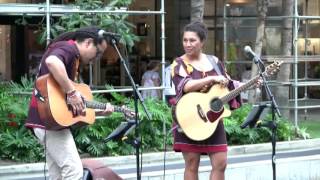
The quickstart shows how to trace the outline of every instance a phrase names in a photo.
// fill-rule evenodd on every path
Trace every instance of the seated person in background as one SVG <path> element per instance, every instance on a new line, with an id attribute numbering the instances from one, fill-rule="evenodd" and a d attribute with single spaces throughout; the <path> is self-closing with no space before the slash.
<path id="1" fill-rule="evenodd" d="M 147 67 L 147 71 L 143 74 L 141 83 L 142 87 L 156 87 L 160 86 L 161 81 L 160 78 L 158 71 L 159 71 L 159 62 L 153 61 L 152 61 L 148 63 Z M 161 98 L 161 94 L 159 89 L 156 89 L 152 90 L 143 90 L 141 94 L 144 99 L 148 97 L 152 98 L 159 99 Z"/>

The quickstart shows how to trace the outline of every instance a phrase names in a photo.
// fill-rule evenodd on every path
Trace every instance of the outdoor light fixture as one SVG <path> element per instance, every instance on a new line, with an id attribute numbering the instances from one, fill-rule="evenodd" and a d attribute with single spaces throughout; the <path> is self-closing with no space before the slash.
<path id="1" fill-rule="evenodd" d="M 227 0 L 227 3 L 230 4 L 242 4 L 253 3 L 253 0 Z"/>

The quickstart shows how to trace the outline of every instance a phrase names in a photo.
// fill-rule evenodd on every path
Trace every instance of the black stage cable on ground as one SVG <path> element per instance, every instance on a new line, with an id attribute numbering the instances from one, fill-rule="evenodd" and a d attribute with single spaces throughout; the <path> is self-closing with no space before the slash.
<path id="1" fill-rule="evenodd" d="M 173 131 L 174 130 L 179 127 L 177 126 L 179 125 L 175 125 L 173 128 L 172 127 L 166 135 L 165 133 L 164 140 L 164 153 L 163 162 L 164 160 L 163 167 L 163 180 L 165 180 L 166 173 L 165 169 L 166 171 L 166 153 L 167 143 L 167 139 L 168 135 L 170 135 Z"/>
<path id="2" fill-rule="evenodd" d="M 44 174 L 44 179 L 46 180 L 46 155 L 47 157 L 46 152 L 47 148 L 46 147 L 46 142 L 47 144 L 46 139 L 46 135 L 47 133 L 45 128 L 44 141 L 44 156 L 45 154 L 44 159 L 45 157 L 44 162 L 43 172 Z"/>
<path id="3" fill-rule="evenodd" d="M 140 158 L 140 176 L 141 178 L 143 167 L 142 161 L 143 157 L 142 155 L 143 153 L 142 154 L 143 150 L 142 146 L 143 148 L 142 144 L 142 140 L 143 140 L 141 135 L 140 140 L 141 141 L 137 143 L 140 143 L 137 145 L 141 145 Z"/>

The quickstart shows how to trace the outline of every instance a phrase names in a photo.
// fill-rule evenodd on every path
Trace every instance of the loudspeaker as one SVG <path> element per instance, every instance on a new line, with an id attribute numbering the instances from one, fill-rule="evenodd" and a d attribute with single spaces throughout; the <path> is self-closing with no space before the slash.
<path id="1" fill-rule="evenodd" d="M 123 179 L 119 176 L 109 168 L 102 163 L 98 161 L 89 159 L 83 159 L 82 162 L 84 170 L 84 174 L 83 179 L 86 180 L 94 180 L 98 179 L 113 180 L 121 180 Z"/>

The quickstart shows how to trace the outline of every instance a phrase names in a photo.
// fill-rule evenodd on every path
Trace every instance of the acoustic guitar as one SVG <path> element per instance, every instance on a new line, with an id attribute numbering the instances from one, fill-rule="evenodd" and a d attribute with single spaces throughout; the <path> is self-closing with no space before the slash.
<path id="1" fill-rule="evenodd" d="M 199 141 L 204 140 L 210 137 L 215 131 L 220 119 L 227 117 L 231 115 L 231 111 L 223 106 L 237 96 L 243 91 L 249 88 L 255 84 L 260 78 L 260 76 L 256 76 L 241 86 L 229 92 L 228 88 L 225 88 L 218 84 L 214 85 L 210 89 L 207 93 L 193 92 L 188 93 L 181 97 L 177 104 L 175 113 L 177 121 L 186 136 L 193 140 Z M 275 61 L 274 63 L 266 67 L 266 69 L 263 73 L 266 77 L 271 75 L 275 73 L 279 70 L 280 66 L 283 62 L 281 61 L 279 62 Z"/>
<path id="2" fill-rule="evenodd" d="M 38 99 L 37 97 L 38 110 L 40 118 L 45 124 L 48 129 L 53 130 L 57 130 L 65 128 L 73 125 L 77 123 L 93 124 L 95 121 L 95 109 L 102 110 L 106 109 L 106 104 L 94 101 L 92 101 L 93 97 L 89 86 L 85 84 L 80 84 L 72 82 L 76 90 L 80 92 L 83 97 L 86 108 L 86 113 L 83 115 L 73 116 L 72 112 L 66 103 L 66 96 L 54 78 L 49 74 L 39 77 L 36 81 L 37 92 L 41 95 Z M 114 106 L 115 112 L 121 112 L 130 117 L 134 116 L 133 112 L 127 108 L 118 106 Z"/>

